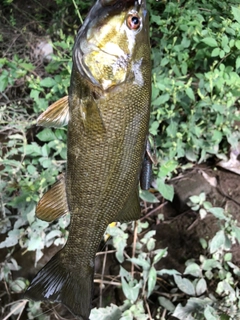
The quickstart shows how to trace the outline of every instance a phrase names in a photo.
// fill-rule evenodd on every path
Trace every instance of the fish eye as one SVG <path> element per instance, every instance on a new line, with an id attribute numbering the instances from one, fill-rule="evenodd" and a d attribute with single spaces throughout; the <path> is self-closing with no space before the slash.
<path id="1" fill-rule="evenodd" d="M 134 13 L 135 14 L 129 14 L 127 18 L 127 24 L 128 28 L 132 30 L 136 30 L 139 29 L 141 22 L 141 20 L 138 14 Z"/>

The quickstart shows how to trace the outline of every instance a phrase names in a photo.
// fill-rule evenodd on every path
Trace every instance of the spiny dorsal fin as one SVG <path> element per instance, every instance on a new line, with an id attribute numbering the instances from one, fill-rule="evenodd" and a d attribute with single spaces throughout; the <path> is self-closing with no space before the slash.
<path id="1" fill-rule="evenodd" d="M 51 189 L 46 192 L 40 200 L 37 206 L 36 211 L 36 217 L 42 220 L 49 221 L 49 222 L 59 218 L 63 215 L 69 212 L 68 208 L 67 201 L 65 186 L 65 176 L 63 175 L 60 180 L 57 181 L 51 188 Z"/>
<path id="2" fill-rule="evenodd" d="M 69 111 L 68 96 L 64 96 L 64 97 L 55 102 L 51 105 L 39 116 L 37 120 L 37 124 L 40 126 L 49 127 L 61 127 L 67 125 L 69 120 Z"/>

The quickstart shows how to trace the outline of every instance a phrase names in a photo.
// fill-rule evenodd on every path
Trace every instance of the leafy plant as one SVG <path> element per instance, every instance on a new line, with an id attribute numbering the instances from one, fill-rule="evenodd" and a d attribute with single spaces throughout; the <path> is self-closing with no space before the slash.
<path id="1" fill-rule="evenodd" d="M 163 186 L 165 179 L 171 177 L 177 167 L 181 162 L 183 157 L 191 162 L 201 162 L 213 155 L 222 158 L 226 152 L 228 144 L 235 146 L 239 139 L 239 132 L 234 122 L 240 117 L 238 113 L 240 89 L 240 61 L 239 57 L 240 51 L 239 41 L 240 31 L 240 25 L 239 20 L 240 10 L 237 6 L 237 2 L 225 2 L 220 5 L 217 1 L 189 1 L 182 6 L 177 2 L 170 2 L 165 6 L 150 0 L 152 7 L 151 17 L 152 27 L 152 40 L 154 44 L 152 51 L 153 65 L 153 88 L 152 102 L 153 108 L 150 126 L 150 132 L 155 138 L 158 156 L 160 163 L 160 168 L 157 172 L 157 186 L 160 192 L 164 191 L 164 196 L 171 201 L 173 197 L 173 189 L 169 186 Z M 164 176 L 161 171 L 161 167 L 171 160 L 174 164 Z"/>

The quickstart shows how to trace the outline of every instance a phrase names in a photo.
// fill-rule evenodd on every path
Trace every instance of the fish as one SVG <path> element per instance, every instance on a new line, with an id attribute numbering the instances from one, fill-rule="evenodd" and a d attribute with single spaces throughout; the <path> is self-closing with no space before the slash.
<path id="1" fill-rule="evenodd" d="M 66 172 L 40 200 L 36 212 L 37 218 L 51 222 L 69 211 L 71 216 L 69 235 L 66 243 L 36 275 L 25 293 L 25 298 L 37 301 L 48 301 L 59 302 L 65 305 L 77 319 L 84 320 L 89 319 L 93 289 L 94 267 L 95 256 L 107 226 L 114 221 L 125 222 L 139 219 L 141 214 L 139 196 L 139 183 L 145 155 L 150 113 L 151 87 L 151 67 L 148 12 L 146 6 L 146 0 L 97 0 L 87 16 L 76 37 L 72 56 L 73 64 L 68 97 L 64 97 L 49 108 L 38 124 L 54 126 L 68 125 L 67 134 L 67 163 Z"/>

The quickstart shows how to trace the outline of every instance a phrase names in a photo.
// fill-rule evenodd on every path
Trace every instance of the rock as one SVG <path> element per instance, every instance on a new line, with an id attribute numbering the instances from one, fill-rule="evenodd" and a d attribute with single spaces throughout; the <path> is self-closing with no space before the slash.
<path id="1" fill-rule="evenodd" d="M 34 54 L 36 58 L 40 58 L 43 62 L 49 62 L 52 60 L 53 48 L 51 41 L 51 39 L 47 38 L 37 43 L 37 44 L 34 50 Z"/>

